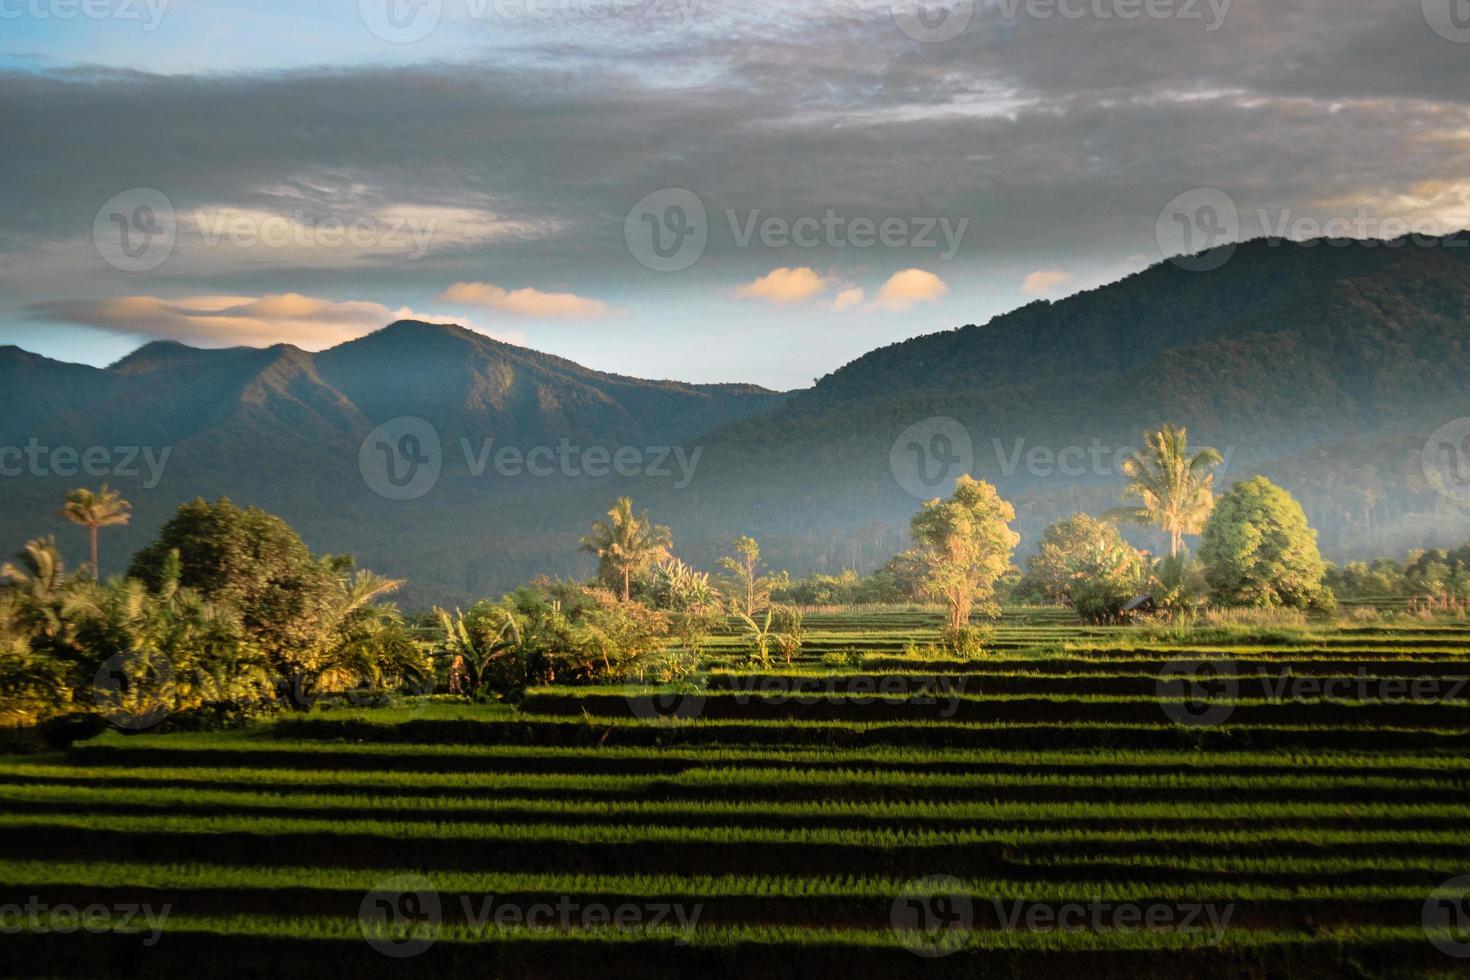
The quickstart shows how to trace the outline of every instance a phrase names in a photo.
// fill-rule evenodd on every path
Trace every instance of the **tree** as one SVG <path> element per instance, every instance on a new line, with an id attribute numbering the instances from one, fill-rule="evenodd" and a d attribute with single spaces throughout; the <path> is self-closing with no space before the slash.
<path id="1" fill-rule="evenodd" d="M 653 563 L 669 557 L 673 537 L 668 528 L 651 524 L 646 512 L 635 516 L 631 499 L 624 497 L 618 499 L 607 513 L 606 519 L 594 522 L 590 533 L 581 540 L 580 550 L 596 555 L 598 562 L 598 576 L 608 587 L 620 590 L 621 599 L 626 603 L 631 597 L 632 578 Z"/>
<path id="2" fill-rule="evenodd" d="M 341 690 L 345 687 L 361 685 L 372 691 L 408 685 L 423 689 L 432 674 L 430 661 L 422 647 L 413 637 L 396 605 L 381 599 L 401 587 L 403 583 L 364 569 L 351 572 L 344 568 L 338 576 L 330 628 L 303 678 L 308 685 L 319 690 Z"/>
<path id="3" fill-rule="evenodd" d="M 1027 574 L 1017 588 L 1034 593 L 1047 600 L 1071 606 L 1084 618 L 1095 621 L 1110 621 L 1116 618 L 1123 606 L 1136 593 L 1143 576 L 1142 556 L 1124 541 L 1115 524 L 1080 513 L 1047 527 L 1039 551 L 1027 561 Z"/>
<path id="4" fill-rule="evenodd" d="M 1204 448 L 1190 455 L 1186 429 L 1166 424 L 1157 432 L 1145 434 L 1145 449 L 1133 452 L 1123 463 L 1123 470 L 1129 481 L 1124 491 L 1124 498 L 1138 498 L 1139 506 L 1123 510 L 1122 515 L 1137 523 L 1156 526 L 1169 535 L 1171 555 L 1177 556 L 1182 548 L 1184 535 L 1199 533 L 1213 506 L 1213 469 L 1224 460 L 1214 448 Z"/>
<path id="5" fill-rule="evenodd" d="M 442 649 L 451 659 L 451 690 L 456 691 L 462 681 L 468 685 L 470 693 L 479 693 L 490 681 L 503 694 L 512 694 L 527 687 L 525 621 L 508 598 L 498 603 L 479 602 L 466 613 L 456 610 L 453 616 L 438 606 L 433 611 L 443 634 Z M 492 675 L 492 668 L 499 666 L 499 670 Z"/>
<path id="6" fill-rule="evenodd" d="M 351 559 L 315 557 L 288 523 L 255 507 L 241 509 L 225 498 L 212 503 L 199 499 L 182 506 L 162 528 L 156 541 L 135 556 L 128 573 L 155 591 L 161 586 L 169 553 L 177 550 L 181 567 L 180 584 L 198 590 L 205 598 L 237 609 L 247 632 L 285 675 L 311 669 L 336 620 L 340 607 L 339 576 Z"/>
<path id="7" fill-rule="evenodd" d="M 1329 600 L 1322 583 L 1326 568 L 1318 550 L 1315 531 L 1310 527 L 1299 503 L 1288 492 L 1261 476 L 1237 484 L 1219 500 L 1204 530 L 1200 553 L 1213 599 L 1220 604 L 1304 608 Z"/>
<path id="8" fill-rule="evenodd" d="M 733 555 L 720 558 L 719 564 L 728 574 L 723 583 L 725 593 L 734 612 L 747 617 L 753 616 L 756 611 L 770 604 L 772 591 L 778 583 L 778 579 L 758 574 L 762 563 L 758 543 L 750 536 L 740 536 L 733 542 Z"/>
<path id="9" fill-rule="evenodd" d="M 1013 506 L 1001 498 L 992 484 L 962 474 L 957 480 L 954 494 L 947 500 L 934 499 L 924 504 L 911 521 L 911 534 L 921 547 L 926 570 L 924 592 L 945 602 L 948 612 L 948 629 L 955 631 L 968 627 L 972 608 L 977 603 L 988 603 L 993 598 L 995 581 L 1006 572 L 1019 537 L 1008 525 L 1016 517 Z"/>
<path id="10" fill-rule="evenodd" d="M 100 580 L 98 537 L 99 528 L 126 525 L 130 522 L 131 504 L 105 484 L 96 492 L 83 488 L 75 489 L 66 495 L 62 516 L 73 523 L 88 529 L 90 538 L 91 570 L 94 578 Z"/>

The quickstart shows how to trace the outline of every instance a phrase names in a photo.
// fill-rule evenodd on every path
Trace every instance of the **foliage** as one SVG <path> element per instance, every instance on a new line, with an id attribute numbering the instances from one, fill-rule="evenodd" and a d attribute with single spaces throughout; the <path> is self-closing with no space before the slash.
<path id="1" fill-rule="evenodd" d="M 1047 528 L 1038 552 L 1028 560 L 1026 575 L 1014 590 L 1018 595 L 1038 597 L 1043 601 L 1070 605 L 1085 619 L 1095 622 L 1115 622 L 1122 608 L 1142 588 L 1145 573 L 1143 557 L 1124 541 L 1113 523 L 1095 519 L 1085 514 L 1076 514 Z"/>
<path id="2" fill-rule="evenodd" d="M 948 609 L 949 628 L 968 627 L 972 608 L 978 603 L 987 608 L 993 598 L 995 582 L 1010 566 L 1010 559 L 1019 537 L 1008 524 L 1016 516 L 1013 507 L 999 496 L 994 486 L 962 474 L 957 480 L 954 494 L 947 500 L 935 499 L 924 504 L 911 523 L 912 536 L 922 546 L 925 569 L 924 589 L 927 594 L 944 602 Z"/>
<path id="3" fill-rule="evenodd" d="M 571 648 L 565 653 L 565 659 L 577 673 L 590 679 L 617 674 L 641 679 L 657 669 L 669 630 L 666 614 L 637 602 L 619 601 L 612 593 L 596 590 L 593 594 L 596 601 L 585 609 L 573 626 Z"/>
<path id="4" fill-rule="evenodd" d="M 1165 424 L 1159 431 L 1145 434 L 1145 448 L 1130 455 L 1123 463 L 1123 470 L 1129 481 L 1124 492 L 1124 498 L 1137 498 L 1138 506 L 1122 511 L 1123 515 L 1134 522 L 1158 527 L 1170 537 L 1170 555 L 1178 556 L 1182 548 L 1184 535 L 1199 533 L 1214 503 L 1212 470 L 1223 462 L 1218 450 L 1209 447 L 1190 454 L 1186 429 Z"/>
<path id="5" fill-rule="evenodd" d="M 927 570 L 921 551 L 911 549 L 895 555 L 867 577 L 861 577 L 854 569 L 845 569 L 837 575 L 817 574 L 794 580 L 784 574 L 778 576 L 771 597 L 773 601 L 803 606 L 856 605 L 913 603 L 925 600 L 923 585 Z"/>
<path id="6" fill-rule="evenodd" d="M 845 569 L 837 576 L 817 574 L 796 580 L 789 580 L 772 590 L 771 599 L 778 602 L 807 606 L 844 605 L 863 602 L 863 581 L 853 569 Z"/>
<path id="7" fill-rule="evenodd" d="M 103 527 L 122 526 L 129 524 L 131 505 L 105 484 L 96 492 L 83 488 L 75 489 L 66 495 L 62 516 L 73 523 L 88 529 L 90 543 L 92 578 L 101 579 L 98 550 L 98 530 Z"/>
<path id="8" fill-rule="evenodd" d="M 982 655 L 987 644 L 993 636 L 993 631 L 985 627 L 979 627 L 967 624 L 962 626 L 947 625 L 941 631 L 941 649 L 947 653 L 965 659 L 978 657 Z"/>
<path id="9" fill-rule="evenodd" d="M 165 719 L 176 726 L 207 717 L 218 721 L 274 709 L 283 696 L 304 707 L 321 692 L 426 685 L 432 673 L 426 653 L 396 608 L 379 600 L 401 584 L 366 571 L 353 572 L 350 557 L 314 558 L 287 524 L 264 512 L 198 500 L 181 508 L 154 544 L 134 559 L 137 576 L 99 581 L 91 574 L 69 574 L 53 539 L 35 539 L 0 569 L 0 688 L 6 692 L 7 719 L 29 724 L 64 712 L 96 712 L 125 727 L 149 727 Z M 69 498 L 80 513 L 103 496 L 75 493 Z"/>
<path id="10" fill-rule="evenodd" d="M 1303 608 L 1325 604 L 1331 595 L 1322 586 L 1326 567 L 1318 551 L 1315 532 L 1310 528 L 1300 505 L 1291 495 L 1262 476 L 1237 484 L 1220 499 L 1204 530 L 1200 553 L 1213 600 L 1223 605 Z"/>
<path id="11" fill-rule="evenodd" d="M 739 615 L 753 616 L 756 611 L 770 605 L 773 591 L 787 583 L 786 575 L 770 576 L 760 574 L 762 562 L 758 543 L 752 537 L 740 536 L 734 542 L 732 548 L 734 554 L 720 558 L 719 565 L 726 573 L 720 584 L 731 611 Z"/>
<path id="12" fill-rule="evenodd" d="M 711 584 L 707 573 L 698 572 L 679 559 L 671 558 L 654 565 L 648 591 L 653 604 L 658 608 L 671 611 L 680 611 L 716 606 L 719 598 Z"/>
<path id="13" fill-rule="evenodd" d="M 608 588 L 617 589 L 624 603 L 632 599 L 632 578 L 657 562 L 668 557 L 672 543 L 671 533 L 667 527 L 653 525 L 645 512 L 635 515 L 631 498 L 623 497 L 615 501 L 604 519 L 594 522 L 590 533 L 581 540 L 580 550 L 595 555 L 598 560 L 598 577 Z"/>
<path id="14" fill-rule="evenodd" d="M 1196 611 L 1202 604 L 1207 587 L 1200 564 L 1189 560 L 1186 554 L 1161 556 L 1149 565 L 1147 590 L 1152 596 L 1159 611 L 1167 615 L 1176 617 Z"/>
<path id="15" fill-rule="evenodd" d="M 791 664 L 793 660 L 801 651 L 805 636 L 802 612 L 797 608 L 792 606 L 778 605 L 772 607 L 771 627 L 773 631 L 773 639 L 777 650 L 787 665 Z"/>
<path id="16" fill-rule="evenodd" d="M 1369 561 L 1353 562 L 1341 567 L 1328 566 L 1325 582 L 1339 598 L 1352 599 L 1395 597 L 1420 597 L 1432 599 L 1470 598 L 1470 542 L 1455 549 L 1412 550 L 1402 562 L 1391 558 L 1380 558 Z"/>
<path id="17" fill-rule="evenodd" d="M 247 633 L 285 676 L 315 669 L 320 646 L 340 612 L 341 595 L 338 579 L 343 559 L 316 559 L 288 523 L 255 507 L 241 509 L 224 497 L 212 504 L 199 498 L 185 505 L 162 528 L 156 541 L 135 556 L 128 574 L 156 590 L 162 585 L 164 563 L 169 553 L 177 550 L 182 569 L 180 584 L 197 590 L 210 600 L 238 610 Z"/>

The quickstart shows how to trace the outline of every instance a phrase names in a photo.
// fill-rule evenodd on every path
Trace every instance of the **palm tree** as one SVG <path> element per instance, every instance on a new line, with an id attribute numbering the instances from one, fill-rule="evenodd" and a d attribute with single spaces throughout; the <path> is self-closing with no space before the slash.
<path id="1" fill-rule="evenodd" d="M 1190 455 L 1186 429 L 1167 424 L 1159 432 L 1145 433 L 1145 449 L 1133 452 L 1123 463 L 1123 471 L 1130 481 L 1124 491 L 1124 499 L 1137 498 L 1139 506 L 1122 510 L 1121 516 L 1140 524 L 1156 526 L 1169 535 L 1171 555 L 1177 557 L 1182 549 L 1184 535 L 1199 533 L 1214 506 L 1212 469 L 1223 462 L 1221 454 L 1213 448 L 1204 448 Z"/>
<path id="2" fill-rule="evenodd" d="M 131 504 L 105 485 L 96 493 L 84 488 L 74 490 L 67 494 L 62 516 L 80 526 L 88 528 L 90 537 L 92 576 L 100 581 L 98 549 L 98 530 L 102 527 L 126 525 L 130 519 Z"/>
<path id="3" fill-rule="evenodd" d="M 12 561 L 0 565 L 0 586 L 17 600 L 19 611 L 32 634 L 53 638 L 60 636 L 64 626 L 60 613 L 60 606 L 71 584 L 53 535 L 28 541 Z"/>
<path id="4" fill-rule="evenodd" d="M 590 534 L 581 540 L 580 550 L 596 555 L 599 562 L 598 575 L 608 584 L 616 587 L 620 584 L 622 601 L 630 600 L 632 576 L 650 563 L 668 558 L 673 539 L 669 528 L 650 524 L 646 511 L 635 516 L 631 499 L 624 497 L 618 499 L 607 513 L 607 519 L 594 522 Z"/>

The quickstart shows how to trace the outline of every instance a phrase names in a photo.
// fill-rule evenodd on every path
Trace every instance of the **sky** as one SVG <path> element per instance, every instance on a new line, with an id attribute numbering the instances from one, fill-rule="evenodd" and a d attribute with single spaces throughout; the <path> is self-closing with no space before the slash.
<path id="1" fill-rule="evenodd" d="M 103 365 L 156 338 L 207 346 L 288 344 L 322 350 L 406 317 L 453 323 L 622 375 L 799 388 L 873 348 L 1103 285 L 1180 253 L 1271 232 L 1296 239 L 1444 234 L 1470 226 L 1470 0 L 805 0 L 801 4 L 724 0 L 0 0 L 0 341 L 60 359 Z"/>

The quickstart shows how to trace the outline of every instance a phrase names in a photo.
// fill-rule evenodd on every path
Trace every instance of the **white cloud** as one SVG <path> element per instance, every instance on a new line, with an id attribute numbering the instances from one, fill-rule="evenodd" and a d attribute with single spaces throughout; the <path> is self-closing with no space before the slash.
<path id="1" fill-rule="evenodd" d="M 550 293 L 527 287 L 511 290 L 489 283 L 477 282 L 457 282 L 437 297 L 438 301 L 486 308 L 522 316 L 541 318 L 598 318 L 608 313 L 608 306 L 603 301 L 570 293 Z"/>
<path id="2" fill-rule="evenodd" d="M 920 303 L 935 301 L 949 293 L 949 287 L 937 276 L 925 270 L 911 268 L 895 273 L 884 283 L 872 305 L 877 308 L 892 311 L 905 311 Z"/>
<path id="3" fill-rule="evenodd" d="M 737 288 L 735 295 L 741 298 L 758 299 L 777 304 L 789 304 L 809 301 L 827 290 L 829 281 L 808 267 L 782 267 Z"/>
<path id="4" fill-rule="evenodd" d="M 831 309 L 835 312 L 840 312 L 861 306 L 865 297 L 865 291 L 860 287 L 850 287 L 839 292 L 833 301 Z"/>
<path id="5" fill-rule="evenodd" d="M 146 295 L 118 297 L 99 301 L 64 301 L 36 303 L 27 308 L 30 319 L 79 324 L 119 334 L 180 341 L 205 347 L 258 346 L 287 343 L 309 350 L 321 350 L 365 335 L 397 320 L 408 319 L 472 326 L 458 319 L 419 313 L 404 307 L 395 310 L 372 301 L 336 301 L 290 293 L 254 297 L 211 295 L 164 299 Z M 501 339 L 520 341 L 519 337 L 501 335 Z"/>
<path id="6" fill-rule="evenodd" d="M 400 204 L 370 207 L 349 203 L 316 215 L 303 208 L 272 209 L 226 206 L 201 207 L 180 216 L 180 251 L 200 259 L 217 254 L 235 262 L 243 254 L 268 262 L 320 268 L 345 267 L 370 259 L 417 261 L 432 252 L 467 248 L 505 240 L 537 237 L 549 229 L 532 223 L 508 220 L 481 209 Z"/>
<path id="7" fill-rule="evenodd" d="M 1034 271 L 1027 275 L 1022 284 L 1021 289 L 1024 294 L 1034 296 L 1048 295 L 1053 293 L 1073 279 L 1072 274 L 1058 269 L 1044 269 Z"/>

